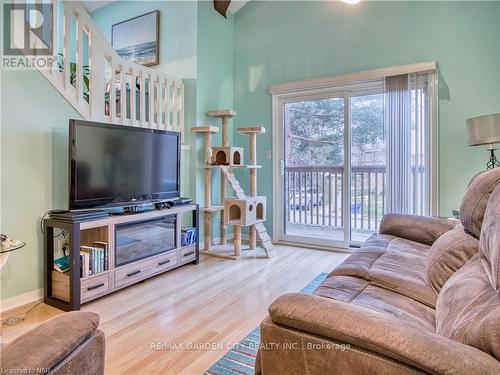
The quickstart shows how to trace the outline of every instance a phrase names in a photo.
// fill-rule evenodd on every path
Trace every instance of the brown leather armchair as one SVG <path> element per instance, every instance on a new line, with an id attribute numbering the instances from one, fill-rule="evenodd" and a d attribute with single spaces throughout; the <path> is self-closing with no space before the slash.
<path id="1" fill-rule="evenodd" d="M 47 321 L 2 347 L 0 358 L 0 364 L 1 372 L 7 374 L 25 374 L 38 373 L 60 375 L 80 374 L 93 375 L 102 375 L 104 371 L 105 347 L 105 338 L 103 332 L 98 329 L 99 319 L 97 314 L 89 312 L 70 312 L 55 317 Z"/>

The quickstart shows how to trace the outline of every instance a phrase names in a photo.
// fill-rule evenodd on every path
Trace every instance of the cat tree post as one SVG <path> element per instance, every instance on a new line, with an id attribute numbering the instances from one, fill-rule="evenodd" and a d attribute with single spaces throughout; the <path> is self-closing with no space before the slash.
<path id="1" fill-rule="evenodd" d="M 253 127 L 249 128 L 238 128 L 239 133 L 249 136 L 249 146 L 250 150 L 249 163 L 249 168 L 250 196 L 257 197 L 257 159 L 256 142 L 256 138 L 257 134 L 261 134 L 265 132 L 265 128 L 261 127 Z M 255 225 L 251 225 L 249 229 L 249 247 L 251 250 L 256 249 L 257 245 L 257 234 L 256 230 Z"/>
<path id="2" fill-rule="evenodd" d="M 211 188 L 212 170 L 206 167 L 211 164 L 212 152 L 211 139 L 213 134 L 217 133 L 220 130 L 216 127 L 210 126 L 205 126 L 201 127 L 195 127 L 190 130 L 195 133 L 200 133 L 204 134 L 204 162 L 205 166 L 204 171 L 204 208 L 202 209 L 204 212 L 204 250 L 209 251 L 212 245 L 212 213 L 211 209 L 212 203 L 212 192 Z"/>
<path id="3" fill-rule="evenodd" d="M 229 119 L 235 116 L 237 112 L 227 109 L 223 110 L 209 111 L 207 116 L 221 118 L 222 124 L 222 147 L 229 147 Z M 224 219 L 221 213 L 220 222 L 220 244 L 224 245 L 227 241 L 226 234 L 226 223 L 224 223 Z M 223 205 L 224 200 L 227 196 L 226 195 L 226 184 L 225 177 L 223 173 L 221 173 L 220 201 Z"/>

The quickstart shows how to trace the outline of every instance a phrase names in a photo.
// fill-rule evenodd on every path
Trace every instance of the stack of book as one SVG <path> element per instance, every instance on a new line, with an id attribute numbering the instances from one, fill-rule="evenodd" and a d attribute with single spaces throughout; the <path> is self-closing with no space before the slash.
<path id="1" fill-rule="evenodd" d="M 181 231 L 181 246 L 189 246 L 195 243 L 196 241 L 196 235 L 197 229 L 193 227 L 183 227 Z"/>
<path id="2" fill-rule="evenodd" d="M 99 241 L 95 241 L 91 246 L 80 246 L 80 277 L 85 277 L 93 275 L 108 270 L 109 268 L 108 243 L 103 242 Z"/>

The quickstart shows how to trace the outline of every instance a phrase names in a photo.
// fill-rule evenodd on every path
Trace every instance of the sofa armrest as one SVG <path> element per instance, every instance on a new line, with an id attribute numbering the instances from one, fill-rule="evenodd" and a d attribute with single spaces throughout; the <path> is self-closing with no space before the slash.
<path id="1" fill-rule="evenodd" d="M 90 312 L 70 312 L 55 317 L 45 322 L 12 341 L 3 347 L 0 362 L 2 371 L 25 373 L 29 373 L 32 369 L 43 369 L 47 371 L 57 365 L 67 357 L 89 338 L 91 337 L 98 327 L 99 319 L 97 314 Z"/>
<path id="2" fill-rule="evenodd" d="M 392 235 L 425 244 L 431 246 L 441 235 L 450 230 L 457 224 L 449 220 L 425 216 L 398 214 L 385 214 L 380 223 L 379 233 Z"/>
<path id="3" fill-rule="evenodd" d="M 348 344 L 385 356 L 430 373 L 449 374 L 500 374 L 500 362 L 489 355 L 477 349 L 429 332 L 424 331 L 391 316 L 354 305 L 318 296 L 293 293 L 284 295 L 275 300 L 268 310 L 273 323 Z"/>

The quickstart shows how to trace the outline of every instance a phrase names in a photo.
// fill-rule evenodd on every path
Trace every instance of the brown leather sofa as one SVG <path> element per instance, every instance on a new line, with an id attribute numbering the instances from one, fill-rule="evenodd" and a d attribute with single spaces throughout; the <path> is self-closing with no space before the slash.
<path id="1" fill-rule="evenodd" d="M 500 374 L 500 167 L 480 174 L 473 179 L 466 192 L 460 208 L 460 224 L 454 225 L 449 221 L 435 218 L 393 214 L 383 217 L 379 233 L 368 239 L 365 244 L 334 270 L 312 295 L 294 293 L 281 296 L 269 307 L 269 315 L 261 324 L 261 348 L 257 355 L 256 374 L 272 375 L 333 374 L 462 374 L 467 375 Z"/>
<path id="2" fill-rule="evenodd" d="M 19 374 L 88 375 L 104 375 L 105 341 L 103 332 L 98 329 L 99 318 L 97 314 L 89 312 L 70 312 L 55 317 L 47 321 L 2 347 L 0 358 L 0 373 L 5 374 Z"/>

